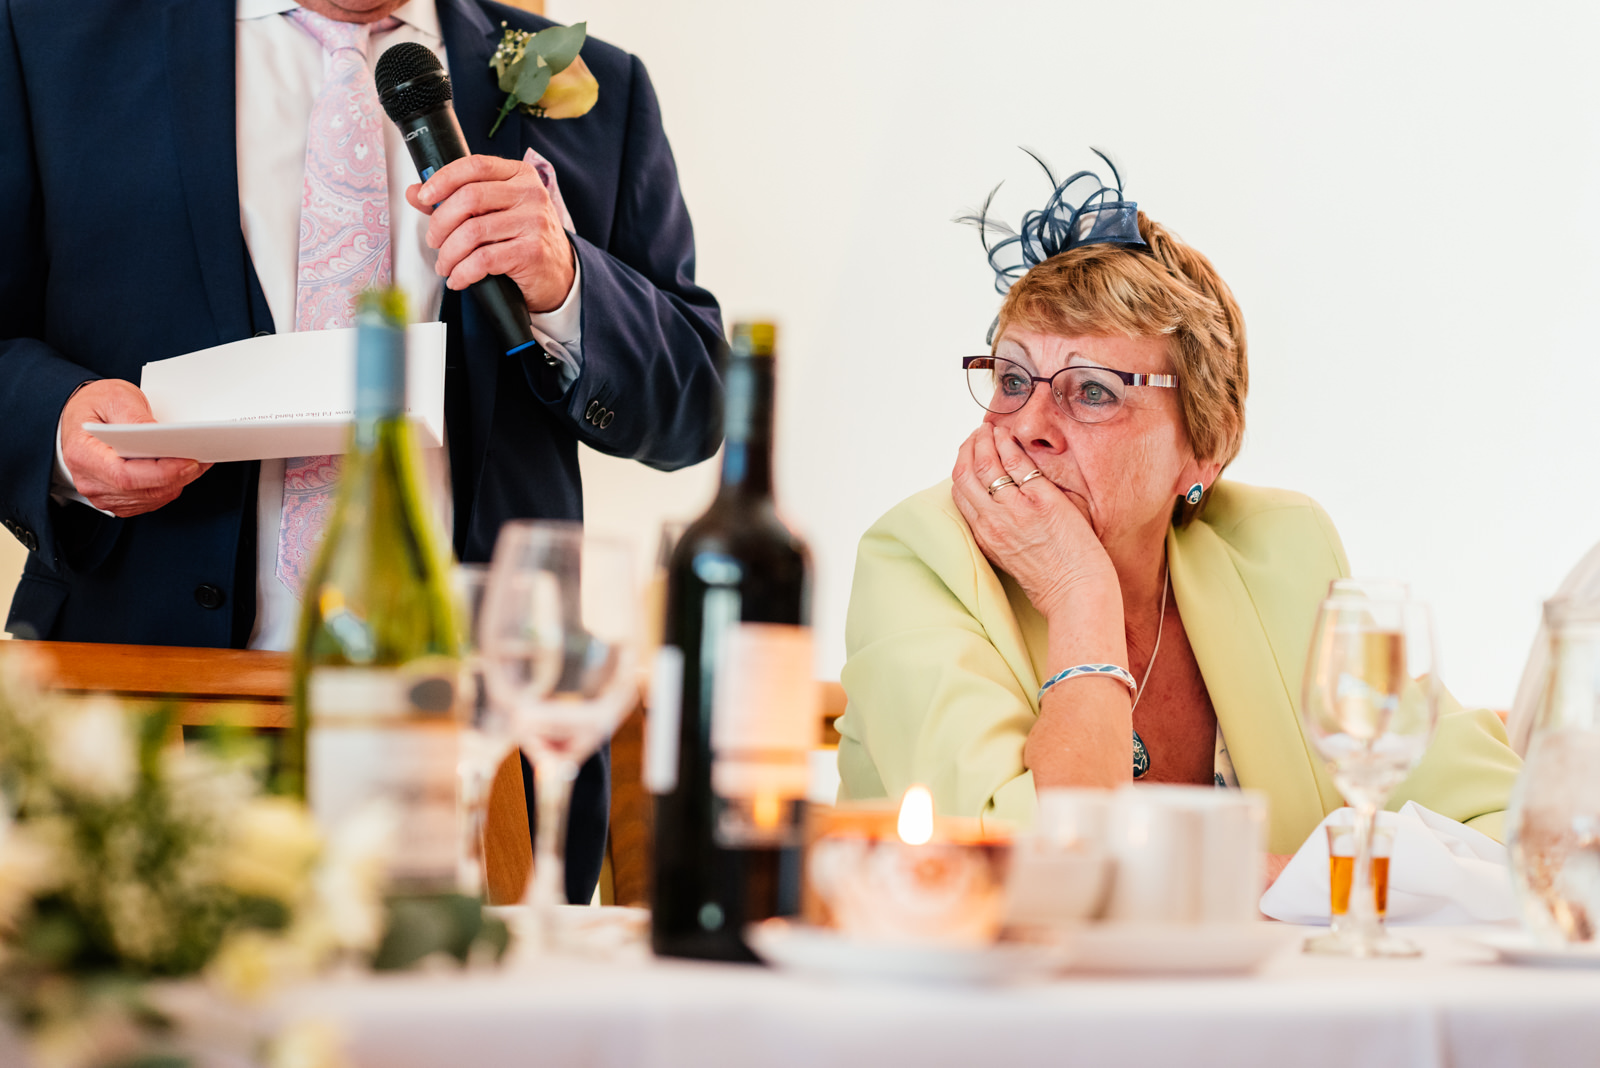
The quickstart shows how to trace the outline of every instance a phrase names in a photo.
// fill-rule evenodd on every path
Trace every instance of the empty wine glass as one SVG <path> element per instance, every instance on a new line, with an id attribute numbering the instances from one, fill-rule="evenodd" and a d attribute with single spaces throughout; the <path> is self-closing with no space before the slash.
<path id="1" fill-rule="evenodd" d="M 460 739 L 457 770 L 460 805 L 461 840 L 457 861 L 457 885 L 460 893 L 481 897 L 486 885 L 483 835 L 491 786 L 500 763 L 514 746 L 509 720 L 504 705 L 490 701 L 484 679 L 478 636 L 488 572 L 487 564 L 457 564 L 451 571 L 452 589 L 458 603 L 458 617 L 462 624 L 463 679 L 458 708 Z"/>
<path id="2" fill-rule="evenodd" d="M 1388 581 L 1337 580 L 1319 607 L 1306 671 L 1300 713 L 1309 737 L 1330 766 L 1336 786 L 1355 811 L 1357 839 L 1350 905 L 1346 922 L 1339 931 L 1307 941 L 1307 952 L 1357 956 L 1413 956 L 1420 952 L 1412 943 L 1388 934 L 1378 913 L 1372 887 L 1373 837 L 1378 810 L 1424 754 L 1436 722 L 1438 697 L 1431 616 L 1425 604 L 1411 600 L 1404 585 Z"/>
<path id="3" fill-rule="evenodd" d="M 634 554 L 627 542 L 586 535 L 579 524 L 519 519 L 502 527 L 491 563 L 480 628 L 480 652 L 491 700 L 504 708 L 513 738 L 529 756 L 535 769 L 537 811 L 534 864 L 525 903 L 532 907 L 536 935 L 547 949 L 558 944 L 557 918 L 564 899 L 564 856 L 566 821 L 572 787 L 581 764 L 609 738 L 637 698 L 636 655 L 637 602 L 634 583 Z"/>

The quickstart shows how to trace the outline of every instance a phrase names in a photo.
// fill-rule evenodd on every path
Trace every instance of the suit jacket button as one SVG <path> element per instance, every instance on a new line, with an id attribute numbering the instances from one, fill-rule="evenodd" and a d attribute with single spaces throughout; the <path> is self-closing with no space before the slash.
<path id="1" fill-rule="evenodd" d="M 216 609 L 222 606 L 226 599 L 224 591 L 220 588 L 211 584 L 202 584 L 195 589 L 194 594 L 196 601 L 204 609 Z"/>
<path id="2" fill-rule="evenodd" d="M 592 400 L 586 409 L 584 417 L 587 421 L 593 422 L 596 413 L 600 406 L 598 400 Z"/>
<path id="3" fill-rule="evenodd" d="M 274 332 L 267 330 L 260 330 L 251 335 L 255 338 L 258 338 L 272 336 Z"/>
<path id="4" fill-rule="evenodd" d="M 23 530 L 22 543 L 27 550 L 31 552 L 35 552 L 39 549 L 39 544 L 36 536 L 31 531 Z"/>
<path id="5" fill-rule="evenodd" d="M 597 424 L 600 429 L 607 429 L 611 424 L 614 417 L 615 411 L 607 410 Z"/>

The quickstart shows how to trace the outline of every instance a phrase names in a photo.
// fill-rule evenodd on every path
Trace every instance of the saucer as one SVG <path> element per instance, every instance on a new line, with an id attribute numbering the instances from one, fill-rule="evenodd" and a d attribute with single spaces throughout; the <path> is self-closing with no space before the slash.
<path id="1" fill-rule="evenodd" d="M 763 961 L 781 968 L 828 977 L 949 984 L 980 984 L 1025 981 L 1058 972 L 1070 960 L 1068 945 L 1003 944 L 965 947 L 871 940 L 845 936 L 834 930 L 773 918 L 746 929 L 746 941 Z"/>
<path id="2" fill-rule="evenodd" d="M 1150 975 L 1242 974 L 1253 971 L 1280 950 L 1297 933 L 1284 925 L 1264 922 L 1189 925 L 1118 923 L 1089 924 L 1077 930 L 1072 943 L 1071 971 L 1107 974 Z"/>
<path id="3" fill-rule="evenodd" d="M 1502 963 L 1527 966 L 1570 968 L 1600 968 L 1600 942 L 1578 943 L 1560 946 L 1550 946 L 1538 942 L 1525 932 L 1520 930 L 1501 932 L 1486 932 L 1474 935 L 1468 939 L 1471 943 L 1494 951 Z"/>

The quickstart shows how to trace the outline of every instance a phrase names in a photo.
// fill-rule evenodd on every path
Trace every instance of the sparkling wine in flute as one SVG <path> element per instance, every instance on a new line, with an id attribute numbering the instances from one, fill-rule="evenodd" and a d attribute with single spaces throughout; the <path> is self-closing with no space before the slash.
<path id="1" fill-rule="evenodd" d="M 370 801 L 385 801 L 399 822 L 403 844 L 392 864 L 389 882 L 397 889 L 427 893 L 455 889 L 458 829 L 456 820 L 457 734 L 455 704 L 459 678 L 459 633 L 447 578 L 447 558 L 423 500 L 419 459 L 406 412 L 405 306 L 400 292 L 364 293 L 357 314 L 357 381 L 355 423 L 323 544 L 307 579 L 293 665 L 294 723 L 286 740 L 279 780 L 284 790 L 306 796 L 317 822 L 328 832 Z"/>
<path id="2" fill-rule="evenodd" d="M 1356 851 L 1350 862 L 1350 882 L 1358 888 L 1376 883 L 1374 844 L 1378 811 L 1426 751 L 1436 718 L 1438 694 L 1431 617 L 1425 605 L 1412 601 L 1402 585 L 1336 579 L 1319 609 L 1305 676 L 1300 712 L 1308 737 L 1327 761 L 1334 783 L 1355 810 Z M 1409 956 L 1420 952 L 1413 944 L 1387 933 L 1375 899 L 1362 892 L 1351 892 L 1347 883 L 1348 922 L 1329 934 L 1307 941 L 1306 951 L 1355 956 Z"/>
<path id="3" fill-rule="evenodd" d="M 739 961 L 756 959 L 742 938 L 745 926 L 770 917 L 799 913 L 802 875 L 802 833 L 807 751 L 816 744 L 820 721 L 809 625 L 810 562 L 806 546 L 779 519 L 772 493 L 772 469 L 775 332 L 769 323 L 735 325 L 726 378 L 725 447 L 720 491 L 708 511 L 688 527 L 673 553 L 668 571 L 665 626 L 652 684 L 646 779 L 656 798 L 652 944 L 658 955 Z"/>

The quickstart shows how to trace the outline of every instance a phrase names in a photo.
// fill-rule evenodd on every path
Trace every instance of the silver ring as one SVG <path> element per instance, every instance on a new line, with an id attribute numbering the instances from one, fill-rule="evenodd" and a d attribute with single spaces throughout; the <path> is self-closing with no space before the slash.
<path id="1" fill-rule="evenodd" d="M 999 477 L 989 484 L 987 488 L 987 492 L 992 498 L 999 488 L 1016 485 L 1016 481 L 1008 474 Z"/>
<path id="2" fill-rule="evenodd" d="M 1035 478 L 1043 476 L 1043 472 L 1036 468 L 1028 474 L 1023 477 L 1017 484 L 1020 486 Z"/>

